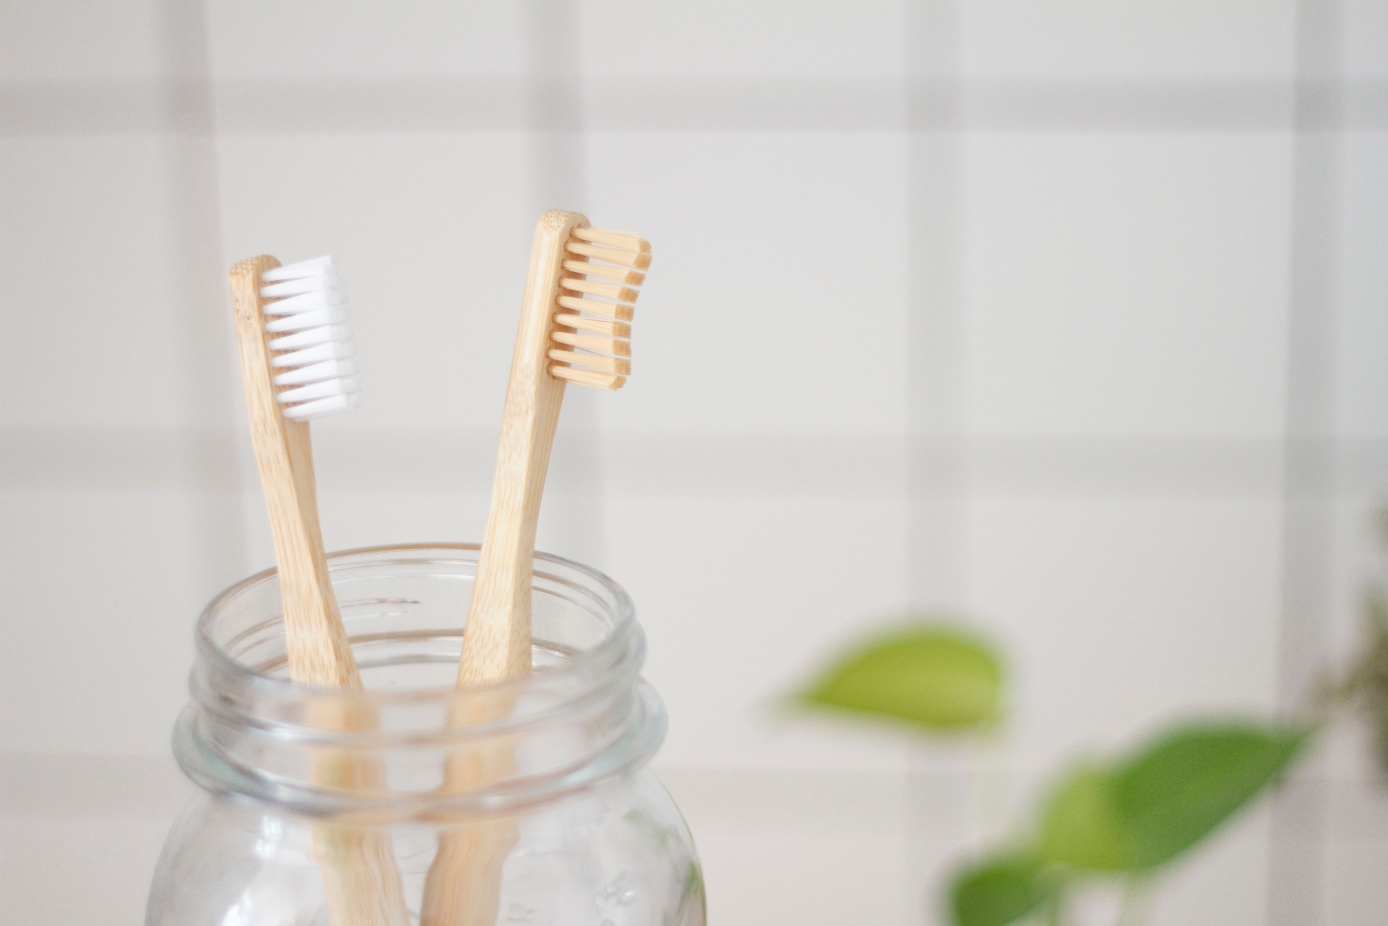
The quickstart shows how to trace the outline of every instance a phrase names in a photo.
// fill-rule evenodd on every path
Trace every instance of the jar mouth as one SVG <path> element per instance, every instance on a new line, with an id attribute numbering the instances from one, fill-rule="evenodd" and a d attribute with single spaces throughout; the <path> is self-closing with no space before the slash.
<path id="1" fill-rule="evenodd" d="M 287 676 L 277 569 L 268 569 L 232 585 L 209 603 L 196 624 L 196 664 L 190 680 L 192 701 L 175 730 L 175 752 L 186 773 L 207 789 L 229 791 L 318 814 L 405 813 L 425 817 L 437 812 L 497 810 L 582 786 L 648 760 L 664 737 L 664 711 L 656 695 L 638 678 L 646 649 L 630 597 L 620 585 L 596 570 L 562 557 L 537 553 L 533 565 L 534 672 L 527 677 L 464 690 L 453 684 L 480 547 L 476 544 L 422 543 L 350 549 L 328 555 L 329 574 L 365 685 L 364 689 L 326 688 L 297 683 Z M 443 793 L 436 782 L 444 763 L 464 753 L 495 755 L 500 748 L 512 756 L 503 774 Z M 382 770 L 381 785 L 368 793 L 325 787 L 313 770 L 345 756 Z M 349 714 L 371 722 L 341 723 Z"/>
<path id="2" fill-rule="evenodd" d="M 566 663 L 545 669 L 545 675 L 569 676 L 596 675 L 607 670 L 640 633 L 636 625 L 636 609 L 625 589 L 602 572 L 567 558 L 537 551 L 534 555 L 534 577 L 576 586 L 566 573 L 575 573 L 590 582 L 609 598 L 602 604 L 608 616 L 608 632 L 591 647 L 574 651 Z M 314 698 L 332 697 L 337 691 L 266 674 L 229 652 L 244 636 L 244 631 L 224 640 L 218 638 L 218 624 L 229 602 L 245 596 L 250 591 L 279 581 L 279 569 L 274 566 L 233 584 L 213 598 L 198 618 L 194 640 L 198 656 L 225 680 L 270 694 L 281 693 L 286 697 L 302 698 L 309 692 Z M 333 579 L 356 566 L 369 565 L 372 569 L 404 565 L 474 565 L 482 550 L 482 543 L 413 543 L 371 547 L 356 547 L 328 554 L 328 575 Z M 372 701 L 385 702 L 427 701 L 442 697 L 453 702 L 471 696 L 494 698 L 534 685 L 528 676 L 461 690 L 450 684 L 372 691 Z M 340 690 L 340 696 L 352 701 L 358 694 Z M 269 621 L 281 621 L 278 611 Z M 397 600 L 395 604 L 409 604 L 409 600 Z"/>

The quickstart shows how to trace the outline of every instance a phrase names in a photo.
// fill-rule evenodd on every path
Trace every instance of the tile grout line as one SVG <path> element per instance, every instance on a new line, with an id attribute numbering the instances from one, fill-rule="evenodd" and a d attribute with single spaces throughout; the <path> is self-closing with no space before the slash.
<path id="1" fill-rule="evenodd" d="M 653 79 L 636 86 L 589 80 L 590 99 L 622 99 L 620 108 L 590 110 L 581 117 L 587 132 L 893 132 L 897 131 L 1030 133 L 1035 132 L 1282 133 L 1298 105 L 1310 124 L 1369 130 L 1388 128 L 1388 80 L 1360 80 L 1338 88 L 1339 96 L 1354 105 L 1324 105 L 1335 89 L 1322 79 L 1280 80 L 1065 80 L 961 79 L 955 74 L 944 80 L 870 81 L 815 79 L 724 81 L 696 78 Z M 534 130 L 536 108 L 562 114 L 572 107 L 574 93 L 564 82 L 528 80 L 447 78 L 426 81 L 409 79 L 220 81 L 213 88 L 221 135 L 341 132 L 372 133 Z M 164 89 L 159 81 L 0 81 L 0 136 L 159 134 L 178 127 L 162 102 Z M 531 0 L 532 8 L 543 6 L 555 22 L 572 21 L 559 0 Z M 576 53 L 544 38 L 545 31 L 532 29 L 532 46 L 556 49 L 561 61 Z M 952 104 L 966 98 L 968 112 Z"/>
<path id="2" fill-rule="evenodd" d="M 603 472 L 622 489 L 607 495 L 739 493 L 753 491 L 784 495 L 815 492 L 882 497 L 916 497 L 932 504 L 969 497 L 1185 499 L 1232 502 L 1283 499 L 1286 442 L 1281 439 L 968 439 L 915 435 L 907 452 L 899 435 L 650 433 L 574 429 L 565 433 L 568 450 L 580 456 L 611 453 Z M 0 437 L 5 456 L 7 484 L 14 490 L 39 492 L 190 491 L 202 485 L 233 495 L 240 475 L 238 457 L 244 438 L 238 428 L 209 429 L 182 427 L 105 429 L 8 427 Z M 404 480 L 414 491 L 483 492 L 490 476 L 496 434 L 488 428 L 447 431 L 404 429 L 324 432 L 319 482 L 327 490 L 391 491 Z M 1376 474 L 1388 467 L 1388 439 L 1295 441 L 1296 457 L 1336 459 L 1338 468 L 1312 474 L 1299 490 L 1303 498 L 1349 498 L 1380 488 Z M 968 485 L 963 485 L 941 461 L 966 459 L 970 466 Z M 550 490 L 568 497 L 575 489 L 561 471 Z M 197 447 L 198 468 L 183 465 L 189 443 Z M 458 483 L 458 454 L 466 453 L 467 482 Z M 945 597 L 934 585 L 920 597 Z"/>
<path id="3" fill-rule="evenodd" d="M 1333 506 L 1307 489 L 1336 479 L 1333 458 L 1313 441 L 1334 433 L 1335 333 L 1341 131 L 1339 119 L 1323 119 L 1326 109 L 1333 114 L 1343 98 L 1341 62 L 1344 22 L 1342 4 L 1299 1 L 1295 10 L 1296 90 L 1292 142 L 1290 261 L 1288 282 L 1284 452 L 1283 456 L 1280 614 L 1278 620 L 1277 700 L 1284 717 L 1300 716 L 1306 695 L 1328 651 L 1323 618 L 1330 595 Z M 1273 797 L 1268 871 L 1268 910 L 1272 926 L 1313 926 L 1323 921 L 1324 865 L 1326 857 L 1325 810 L 1320 796 L 1309 789 L 1289 787 Z M 1332 94 L 1312 98 L 1303 76 L 1333 74 Z"/>
<path id="4" fill-rule="evenodd" d="M 907 488 L 912 505 L 908 559 L 912 570 L 910 596 L 913 606 L 960 608 L 969 600 L 967 557 L 969 474 L 968 469 L 966 379 L 967 337 L 962 266 L 964 247 L 964 134 L 956 130 L 927 135 L 917 131 L 907 131 L 907 337 Z M 908 86 L 915 78 L 914 68 L 943 70 L 950 82 L 958 78 L 961 12 L 955 0 L 933 0 L 914 8 L 917 16 L 905 31 L 915 56 L 908 56 Z M 967 97 L 958 94 L 931 102 L 935 117 L 947 124 L 967 121 Z M 919 122 L 914 111 L 906 117 L 909 126 Z M 916 108 L 922 101 L 908 100 Z"/>
<path id="5" fill-rule="evenodd" d="M 581 42 L 577 40 L 582 12 L 576 0 L 528 0 L 526 5 L 528 62 L 526 68 L 525 117 L 532 181 L 532 212 L 537 216 L 549 207 L 587 212 L 591 183 L 587 158 Z M 568 511 L 551 506 L 543 519 L 559 530 L 562 552 L 603 569 L 609 551 L 604 458 L 601 441 L 574 440 L 574 435 L 596 429 L 602 413 L 589 389 L 568 388 L 551 466 L 550 487 L 554 486 L 556 468 L 563 467 L 567 483 L 580 489 L 570 495 Z M 588 216 L 601 226 L 603 217 Z"/>
<path id="6" fill-rule="evenodd" d="M 236 421 L 236 382 L 226 337 L 229 327 L 222 281 L 222 217 L 213 86 L 205 7 L 202 0 L 164 0 L 160 10 L 166 74 L 164 107 L 170 124 L 172 221 L 175 237 L 175 253 L 170 265 L 181 322 L 182 374 L 190 421 Z M 183 465 L 195 490 L 194 537 L 201 550 L 202 584 L 208 597 L 249 571 L 249 547 L 239 505 L 244 488 L 240 466 L 225 466 L 215 445 L 190 426 L 183 435 Z"/>
<path id="7" fill-rule="evenodd" d="M 964 94 L 956 92 L 927 100 L 915 90 L 924 74 L 954 85 L 960 80 L 961 11 L 957 0 L 929 0 L 906 6 L 904 14 L 904 119 L 906 232 L 905 301 L 905 486 L 908 508 L 905 558 L 907 603 L 910 608 L 959 608 L 969 600 L 967 559 L 968 501 L 967 452 L 939 448 L 938 444 L 966 438 L 965 363 L 966 352 L 962 281 L 964 136 L 957 128 L 967 121 Z M 930 868 L 936 860 L 912 827 L 927 799 L 915 792 L 931 770 L 929 753 L 907 747 L 902 785 L 902 845 L 907 910 L 923 912 L 938 908 L 940 898 L 934 895 L 943 873 Z M 944 130 L 928 137 L 920 130 L 937 122 Z"/>

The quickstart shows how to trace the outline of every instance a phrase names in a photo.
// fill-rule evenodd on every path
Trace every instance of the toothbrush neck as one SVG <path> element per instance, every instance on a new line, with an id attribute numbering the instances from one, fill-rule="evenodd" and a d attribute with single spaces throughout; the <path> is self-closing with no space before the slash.
<path id="1" fill-rule="evenodd" d="M 513 377 L 508 391 L 488 521 L 469 609 L 458 681 L 463 686 L 489 683 L 529 674 L 531 654 L 531 585 L 536 529 L 548 463 L 563 397 L 564 383 L 542 371 L 530 378 L 523 371 Z"/>

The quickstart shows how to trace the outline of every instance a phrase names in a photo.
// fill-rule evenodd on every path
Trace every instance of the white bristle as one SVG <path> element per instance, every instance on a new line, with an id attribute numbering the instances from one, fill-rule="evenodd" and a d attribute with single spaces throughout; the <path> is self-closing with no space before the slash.
<path id="1" fill-rule="evenodd" d="M 277 386 L 286 386 L 299 385 L 327 380 L 333 380 L 353 376 L 357 373 L 357 365 L 354 359 L 334 359 L 293 369 L 275 376 L 272 383 Z"/>
<path id="2" fill-rule="evenodd" d="M 330 325 L 343 323 L 347 321 L 346 309 L 341 305 L 328 308 L 308 309 L 297 314 L 283 315 L 266 322 L 266 330 L 271 333 L 290 332 Z"/>
<path id="3" fill-rule="evenodd" d="M 261 293 L 265 299 L 266 331 L 274 336 L 267 345 L 272 350 L 271 365 L 278 371 L 273 381 L 286 418 L 301 421 L 356 407 L 359 401 L 359 378 L 346 307 L 346 296 L 333 259 L 327 256 L 265 271 Z"/>

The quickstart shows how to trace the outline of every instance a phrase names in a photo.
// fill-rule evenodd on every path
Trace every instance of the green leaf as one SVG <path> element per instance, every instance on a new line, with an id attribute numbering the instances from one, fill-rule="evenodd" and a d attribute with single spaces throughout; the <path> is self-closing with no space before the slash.
<path id="1" fill-rule="evenodd" d="M 1062 886 L 1060 878 L 1035 857 L 1014 854 L 995 857 L 967 867 L 956 875 L 951 891 L 950 906 L 956 926 L 1004 926 L 1025 918 L 1056 898 Z"/>
<path id="2" fill-rule="evenodd" d="M 939 626 L 918 625 L 876 637 L 857 648 L 823 674 L 798 700 L 806 704 L 869 714 L 902 721 L 931 730 L 957 730 L 982 726 L 996 719 L 999 709 L 1002 673 L 999 659 L 989 645 L 962 631 Z"/>
<path id="3" fill-rule="evenodd" d="M 1247 723 L 1189 725 L 1166 734 L 1125 762 L 1115 773 L 1113 794 L 1118 817 L 1129 838 L 1129 865 L 1137 870 L 1167 863 L 1192 847 L 1254 798 L 1288 767 L 1308 739 L 1308 731 Z"/>
<path id="4" fill-rule="evenodd" d="M 1055 790 L 1042 811 L 1036 848 L 1040 858 L 1088 870 L 1107 872 L 1148 870 L 1183 855 L 1266 788 L 1293 760 L 1309 737 L 1307 731 L 1246 723 L 1188 725 L 1166 733 L 1117 764 L 1107 766 L 1086 765 L 1071 772 Z"/>
<path id="5" fill-rule="evenodd" d="M 1087 764 L 1075 768 L 1064 777 L 1044 805 L 1039 826 L 1037 853 L 1044 860 L 1062 863 L 1083 869 L 1111 872 L 1131 868 L 1129 837 L 1119 816 L 1116 804 L 1114 772 L 1106 766 Z"/>

